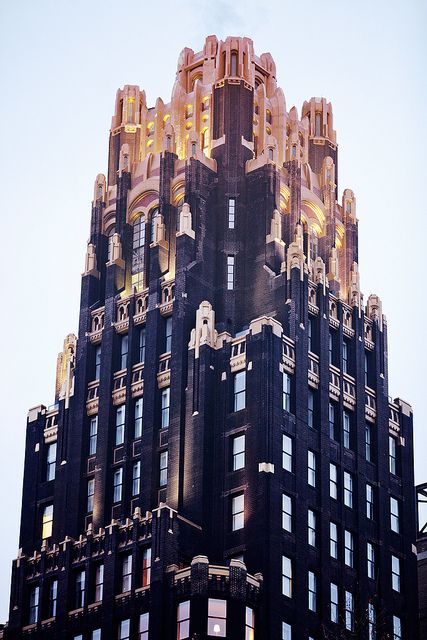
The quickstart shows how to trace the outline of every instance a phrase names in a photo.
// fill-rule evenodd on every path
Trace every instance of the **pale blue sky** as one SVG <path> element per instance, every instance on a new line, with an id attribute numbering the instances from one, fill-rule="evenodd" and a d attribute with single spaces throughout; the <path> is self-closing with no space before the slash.
<path id="1" fill-rule="evenodd" d="M 213 0 L 209 3 L 192 0 L 149 2 L 97 0 L 5 1 L 0 4 L 1 147 L 0 164 L 2 202 L 1 267 L 3 294 L 0 339 L 1 366 L 2 445 L 0 449 L 0 500 L 3 523 L 0 557 L 0 622 L 7 617 L 11 560 L 17 554 L 26 414 L 30 406 L 53 403 L 56 355 L 67 332 L 77 332 L 80 279 L 88 233 L 93 182 L 97 173 L 106 171 L 109 127 L 117 88 L 127 83 L 145 88 L 150 106 L 158 96 L 169 101 L 178 55 L 184 45 L 200 51 L 206 35 L 246 35 L 253 39 L 257 54 L 270 50 L 276 63 L 278 82 L 284 91 L 288 110 L 312 96 L 323 96 L 332 101 L 339 148 L 339 192 L 348 187 L 355 190 L 359 222 L 361 285 L 366 298 L 373 291 L 381 296 L 389 327 L 390 393 L 411 402 L 415 410 L 416 481 L 427 481 L 427 413 L 423 399 L 426 352 L 424 330 L 426 312 L 425 273 L 426 205 L 424 195 L 426 184 L 426 47 L 427 4 L 421 0 L 298 1 Z"/>

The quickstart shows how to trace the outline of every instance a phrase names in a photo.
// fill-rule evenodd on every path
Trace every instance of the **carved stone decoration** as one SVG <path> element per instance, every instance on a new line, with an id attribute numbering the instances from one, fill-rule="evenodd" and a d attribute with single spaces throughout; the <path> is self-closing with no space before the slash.
<path id="1" fill-rule="evenodd" d="M 63 345 L 63 351 L 58 354 L 57 361 L 56 375 L 55 392 L 55 401 L 66 399 L 66 408 L 68 408 L 69 397 L 73 395 L 74 391 L 74 373 L 75 357 L 77 341 L 77 337 L 73 334 L 66 335 Z"/>
<path id="2" fill-rule="evenodd" d="M 175 133 L 174 128 L 169 121 L 168 121 L 165 127 L 164 134 L 164 146 L 165 150 L 175 154 L 176 149 L 175 138 Z"/>
<path id="3" fill-rule="evenodd" d="M 202 344 L 207 344 L 213 348 L 215 348 L 216 339 L 218 334 L 215 328 L 215 313 L 211 304 L 207 301 L 202 301 L 196 313 L 196 327 L 192 330 L 189 345 L 189 349 L 195 349 L 195 357 L 199 358 L 199 349 Z"/>
<path id="4" fill-rule="evenodd" d="M 368 298 L 366 308 L 366 316 L 372 320 L 378 321 L 381 330 L 382 328 L 383 317 L 382 310 L 382 303 L 378 295 L 372 293 Z"/>
<path id="5" fill-rule="evenodd" d="M 100 275 L 97 269 L 96 250 L 95 245 L 88 243 L 87 248 L 85 260 L 85 270 L 83 275 L 91 275 L 97 278 L 99 278 Z"/>
<path id="6" fill-rule="evenodd" d="M 301 223 L 297 223 L 295 230 L 294 241 L 289 246 L 287 253 L 287 263 L 286 267 L 287 271 L 287 278 L 290 279 L 292 268 L 300 268 L 300 277 L 302 281 L 304 277 L 304 272 L 306 267 L 305 262 L 305 256 L 303 250 L 303 229 Z M 282 271 L 284 270 L 282 264 Z"/>
<path id="7" fill-rule="evenodd" d="M 93 202 L 101 201 L 105 201 L 106 189 L 106 177 L 102 174 L 97 174 L 94 185 L 94 189 Z"/>
<path id="8" fill-rule="evenodd" d="M 127 144 L 123 144 L 120 150 L 119 167 L 119 175 L 120 175 L 124 172 L 129 172 L 130 170 L 129 149 L 129 145 Z"/>
<path id="9" fill-rule="evenodd" d="M 338 261 L 337 250 L 335 246 L 333 246 L 330 251 L 329 262 L 329 270 L 327 276 L 329 281 L 331 282 L 333 281 L 338 282 L 340 281 L 339 276 L 339 268 Z"/>
<path id="10" fill-rule="evenodd" d="M 360 277 L 357 262 L 353 262 L 350 272 L 350 284 L 348 294 L 348 301 L 351 306 L 357 306 L 360 311 L 361 304 Z"/>
<path id="11" fill-rule="evenodd" d="M 275 240 L 281 242 L 282 242 L 282 221 L 280 212 L 276 209 L 274 209 L 272 217 L 271 222 L 270 234 L 266 236 L 266 244 Z"/>
<path id="12" fill-rule="evenodd" d="M 118 233 L 114 233 L 111 239 L 111 258 L 108 265 L 115 264 L 120 267 L 124 268 L 124 262 L 122 258 L 122 248 L 120 236 Z"/>
<path id="13" fill-rule="evenodd" d="M 320 283 L 324 285 L 324 290 L 326 284 L 325 265 L 321 257 L 319 255 L 314 262 L 313 271 L 314 280 L 316 284 Z"/>
<path id="14" fill-rule="evenodd" d="M 192 228 L 192 216 L 190 208 L 188 203 L 183 203 L 182 209 L 180 213 L 179 226 L 179 231 L 177 232 L 177 236 L 186 235 L 194 239 L 196 234 Z"/>
<path id="15" fill-rule="evenodd" d="M 154 224 L 153 237 L 153 242 L 151 243 L 152 247 L 154 245 L 165 244 L 165 226 L 162 215 L 159 214 L 153 218 L 152 224 Z"/>

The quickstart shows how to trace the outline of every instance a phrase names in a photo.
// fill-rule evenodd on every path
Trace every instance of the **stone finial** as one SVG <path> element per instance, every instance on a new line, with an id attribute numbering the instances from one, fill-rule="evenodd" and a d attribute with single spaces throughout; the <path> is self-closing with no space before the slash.
<path id="1" fill-rule="evenodd" d="M 313 272 L 314 280 L 317 285 L 319 283 L 323 284 L 325 290 L 326 280 L 325 265 L 321 257 L 319 255 L 314 262 L 313 267 Z"/>
<path id="2" fill-rule="evenodd" d="M 108 263 L 109 265 L 114 264 L 123 268 L 124 268 L 124 262 L 122 258 L 122 248 L 120 236 L 118 233 L 114 233 L 111 238 L 111 258 Z"/>
<path id="3" fill-rule="evenodd" d="M 351 306 L 356 306 L 360 309 L 361 302 L 360 281 L 360 277 L 357 262 L 353 262 L 350 272 L 350 283 L 348 293 L 348 301 Z"/>
<path id="4" fill-rule="evenodd" d="M 123 144 L 120 150 L 119 167 L 119 175 L 120 175 L 124 172 L 129 172 L 130 170 L 130 157 L 129 146 L 126 142 L 126 144 Z"/>
<path id="5" fill-rule="evenodd" d="M 88 243 L 87 248 L 85 259 L 85 270 L 83 275 L 91 275 L 98 278 L 100 274 L 97 270 L 97 266 L 96 251 L 95 245 Z"/>
<path id="6" fill-rule="evenodd" d="M 329 262 L 329 270 L 327 275 L 329 282 L 334 281 L 339 282 L 339 267 L 336 247 L 332 247 L 330 251 Z"/>
<path id="7" fill-rule="evenodd" d="M 188 204 L 184 203 L 180 212 L 179 225 L 179 231 L 177 232 L 177 236 L 186 235 L 194 239 L 196 234 L 192 228 L 192 216 L 190 208 Z"/>
<path id="8" fill-rule="evenodd" d="M 368 298 L 366 308 L 366 316 L 372 320 L 377 320 L 381 329 L 382 329 L 383 314 L 382 313 L 382 303 L 378 295 L 372 293 Z"/>
<path id="9" fill-rule="evenodd" d="M 56 371 L 55 394 L 55 401 L 66 399 L 66 409 L 68 406 L 68 398 L 74 394 L 74 373 L 75 357 L 77 342 L 77 337 L 73 334 L 68 334 L 65 339 L 63 345 L 63 351 L 58 354 Z"/>
<path id="10" fill-rule="evenodd" d="M 266 238 L 267 243 L 271 242 L 275 240 L 281 242 L 282 234 L 282 223 L 281 216 L 280 212 L 276 209 L 274 209 L 273 214 L 271 220 L 270 234 Z"/>
<path id="11" fill-rule="evenodd" d="M 217 333 L 215 329 L 215 313 L 211 304 L 207 301 L 202 301 L 196 313 L 196 327 L 192 330 L 189 345 L 189 349 L 195 349 L 195 357 L 199 358 L 199 349 L 201 345 L 206 344 L 214 348 L 216 343 Z"/>
<path id="12" fill-rule="evenodd" d="M 105 201 L 106 189 L 106 177 L 102 174 L 97 174 L 94 185 L 94 189 L 93 202 L 101 201 Z"/>
<path id="13" fill-rule="evenodd" d="M 288 247 L 286 268 L 287 270 L 287 278 L 290 279 L 292 268 L 300 268 L 300 277 L 302 281 L 304 277 L 304 272 L 306 267 L 305 262 L 305 256 L 303 250 L 303 229 L 302 224 L 298 222 L 295 229 L 294 240 Z M 283 264 L 282 266 L 282 272 L 283 270 Z"/>
<path id="14" fill-rule="evenodd" d="M 175 154 L 176 145 L 175 140 L 175 133 L 174 128 L 170 122 L 168 121 L 165 126 L 164 133 L 164 137 L 163 146 L 165 150 Z"/>
<path id="15" fill-rule="evenodd" d="M 352 190 L 348 188 L 344 190 L 342 198 L 342 209 L 344 218 L 348 220 L 353 223 L 356 223 L 356 199 Z"/>
<path id="16" fill-rule="evenodd" d="M 152 223 L 154 224 L 153 237 L 153 241 L 152 245 L 156 245 L 161 244 L 165 242 L 165 226 L 162 215 L 159 214 L 153 218 Z"/>

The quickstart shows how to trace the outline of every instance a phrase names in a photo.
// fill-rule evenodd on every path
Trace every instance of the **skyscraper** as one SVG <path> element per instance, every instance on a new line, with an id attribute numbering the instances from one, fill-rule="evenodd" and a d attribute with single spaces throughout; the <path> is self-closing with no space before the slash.
<path id="1" fill-rule="evenodd" d="M 350 188 L 338 195 L 338 151 L 331 104 L 317 97 L 288 112 L 271 55 L 256 56 L 250 39 L 207 37 L 202 53 L 183 49 L 170 102 L 147 107 L 144 91 L 133 85 L 118 91 L 110 134 L 108 176 L 96 176 L 81 299 L 78 336 L 68 335 L 58 359 L 55 404 L 29 410 L 19 555 L 13 566 L 8 638 L 70 638 L 76 640 L 176 640 L 226 637 L 235 640 L 315 640 L 340 637 L 416 639 L 417 619 L 412 409 L 404 400 L 388 398 L 387 329 L 379 297 L 371 294 L 364 303 L 359 284 L 356 201 Z"/>

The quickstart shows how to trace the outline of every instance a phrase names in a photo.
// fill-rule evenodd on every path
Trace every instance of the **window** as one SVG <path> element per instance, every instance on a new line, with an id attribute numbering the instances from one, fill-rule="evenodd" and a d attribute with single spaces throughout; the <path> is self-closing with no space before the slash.
<path id="1" fill-rule="evenodd" d="M 119 468 L 114 472 L 113 481 L 113 502 L 116 503 L 121 501 L 122 497 L 122 487 L 123 469 Z"/>
<path id="2" fill-rule="evenodd" d="M 145 356 L 146 334 L 146 330 L 144 327 L 140 329 L 139 334 L 139 363 L 144 363 L 145 361 Z"/>
<path id="3" fill-rule="evenodd" d="M 292 596 L 292 560 L 286 556 L 282 556 L 282 594 L 291 598 Z"/>
<path id="4" fill-rule="evenodd" d="M 96 479 L 92 478 L 87 480 L 87 512 L 89 513 L 93 512 L 94 500 L 95 480 Z"/>
<path id="5" fill-rule="evenodd" d="M 98 415 L 91 418 L 89 432 L 89 455 L 96 455 L 97 443 L 98 420 Z"/>
<path id="6" fill-rule="evenodd" d="M 367 543 L 367 573 L 369 578 L 371 579 L 375 579 L 375 549 L 372 543 L 368 542 Z"/>
<path id="7" fill-rule="evenodd" d="M 308 425 L 309 427 L 314 428 L 314 412 L 315 398 L 314 393 L 310 388 L 308 391 L 308 419 L 307 417 Z"/>
<path id="8" fill-rule="evenodd" d="M 310 450 L 308 450 L 308 484 L 313 487 L 317 486 L 316 485 L 316 456 L 314 452 Z"/>
<path id="9" fill-rule="evenodd" d="M 286 494 L 282 494 L 282 528 L 288 532 L 292 532 L 292 498 Z"/>
<path id="10" fill-rule="evenodd" d="M 317 608 L 317 602 L 316 604 L 317 596 L 317 581 L 316 576 L 313 571 L 308 571 L 308 607 L 310 611 L 316 612 Z"/>
<path id="11" fill-rule="evenodd" d="M 368 483 L 366 485 L 366 514 L 367 518 L 373 520 L 374 518 L 374 491 L 373 486 Z"/>
<path id="12" fill-rule="evenodd" d="M 131 590 L 132 568 L 132 554 L 128 554 L 123 557 L 122 562 L 122 587 L 121 592 L 123 593 L 127 592 Z"/>
<path id="13" fill-rule="evenodd" d="M 134 415 L 134 438 L 140 438 L 142 435 L 143 408 L 143 397 L 139 397 L 135 402 Z"/>
<path id="14" fill-rule="evenodd" d="M 237 70 L 238 56 L 237 52 L 233 51 L 231 53 L 231 68 L 230 75 L 232 76 L 236 76 L 237 74 Z"/>
<path id="15" fill-rule="evenodd" d="M 332 440 L 338 440 L 336 430 L 336 407 L 335 403 L 331 402 L 329 402 L 329 435 Z"/>
<path id="16" fill-rule="evenodd" d="M 96 566 L 95 575 L 95 597 L 94 602 L 101 602 L 103 598 L 103 592 L 104 570 L 104 564 L 100 564 Z"/>
<path id="17" fill-rule="evenodd" d="M 39 620 L 39 604 L 40 588 L 37 586 L 33 586 L 30 591 L 29 610 L 29 624 L 36 624 Z"/>
<path id="18" fill-rule="evenodd" d="M 149 614 L 148 612 L 140 615 L 139 620 L 139 631 L 138 640 L 148 640 L 149 634 Z M 180 639 L 183 636 L 179 636 Z"/>
<path id="19" fill-rule="evenodd" d="M 161 428 L 169 428 L 170 410 L 170 387 L 167 387 L 162 390 L 161 399 Z"/>
<path id="20" fill-rule="evenodd" d="M 292 438 L 285 434 L 283 434 L 282 441 L 282 463 L 283 469 L 288 470 L 286 471 L 292 472 L 292 463 L 293 445 Z"/>
<path id="21" fill-rule="evenodd" d="M 227 600 L 208 598 L 208 617 L 207 634 L 216 637 L 226 637 Z"/>
<path id="22" fill-rule="evenodd" d="M 127 367 L 128 345 L 128 335 L 127 334 L 121 336 L 120 347 L 120 368 L 121 370 L 126 368 Z"/>
<path id="23" fill-rule="evenodd" d="M 135 496 L 139 494 L 140 490 L 140 479 L 141 463 L 142 462 L 138 461 L 133 464 L 132 473 L 132 496 Z"/>
<path id="24" fill-rule="evenodd" d="M 365 350 L 364 359 L 364 378 L 365 386 L 369 386 L 368 383 L 368 357 L 366 352 Z"/>
<path id="25" fill-rule="evenodd" d="M 372 462 L 372 438 L 371 427 L 369 423 L 365 423 L 365 455 L 366 461 L 371 462 Z"/>
<path id="26" fill-rule="evenodd" d="M 75 605 L 76 609 L 84 607 L 85 603 L 85 584 L 86 580 L 85 570 L 80 570 L 76 572 L 75 589 L 76 587 L 75 594 Z"/>
<path id="27" fill-rule="evenodd" d="M 58 580 L 54 579 L 49 582 L 49 589 L 48 612 L 48 617 L 51 618 L 56 616 L 57 608 L 57 600 Z"/>
<path id="28" fill-rule="evenodd" d="M 172 338 L 172 317 L 168 317 L 166 320 L 165 325 L 165 352 L 171 352 Z"/>
<path id="29" fill-rule="evenodd" d="M 308 544 L 314 547 L 316 546 L 316 514 L 313 510 L 309 509 L 308 512 Z"/>
<path id="30" fill-rule="evenodd" d="M 350 449 L 350 415 L 347 411 L 343 411 L 343 446 L 348 449 Z"/>
<path id="31" fill-rule="evenodd" d="M 130 640 L 130 621 L 131 620 L 127 619 L 122 621 L 119 624 L 119 630 L 118 639 L 121 640 Z"/>
<path id="32" fill-rule="evenodd" d="M 108 232 L 108 244 L 107 261 L 110 262 L 112 258 L 113 238 L 114 233 L 115 235 L 115 227 L 111 227 Z"/>
<path id="33" fill-rule="evenodd" d="M 245 408 L 246 375 L 246 371 L 242 370 L 234 374 L 234 411 L 238 411 Z"/>
<path id="34" fill-rule="evenodd" d="M 317 137 L 321 136 L 321 114 L 318 112 L 316 112 L 315 117 L 315 136 Z"/>
<path id="35" fill-rule="evenodd" d="M 235 198 L 229 198 L 228 203 L 228 228 L 230 229 L 234 229 L 235 227 L 235 202 L 236 204 Z"/>
<path id="36" fill-rule="evenodd" d="M 91 640 L 101 640 L 101 629 L 99 628 L 94 630 L 93 629 L 91 636 Z"/>
<path id="37" fill-rule="evenodd" d="M 233 471 L 243 469 L 245 465 L 245 435 L 239 435 L 232 438 L 232 467 Z"/>
<path id="38" fill-rule="evenodd" d="M 244 494 L 240 493 L 232 497 L 232 531 L 235 531 L 244 528 Z"/>
<path id="39" fill-rule="evenodd" d="M 55 479 L 56 460 L 57 444 L 55 441 L 55 443 L 49 444 L 47 448 L 46 457 L 46 481 L 50 481 Z"/>
<path id="40" fill-rule="evenodd" d="M 399 505 L 398 501 L 394 497 L 390 497 L 390 508 L 391 526 L 391 530 L 397 533 L 399 533 L 400 529 L 399 522 Z"/>
<path id="41" fill-rule="evenodd" d="M 349 349 L 348 344 L 346 340 L 343 341 L 342 362 L 342 369 L 343 373 L 348 373 L 348 355 Z"/>
<path id="42" fill-rule="evenodd" d="M 394 616 L 393 617 L 393 640 L 402 640 L 401 621 L 400 617 Z"/>
<path id="43" fill-rule="evenodd" d="M 392 587 L 394 591 L 400 592 L 400 559 L 392 554 L 391 558 L 392 564 Z"/>
<path id="44" fill-rule="evenodd" d="M 331 332 L 329 332 L 329 340 L 328 344 L 329 350 L 329 364 L 332 365 L 333 363 L 333 337 Z"/>
<path id="45" fill-rule="evenodd" d="M 142 573 L 142 586 L 145 587 L 150 585 L 151 579 L 151 547 L 146 547 L 143 552 Z"/>
<path id="46" fill-rule="evenodd" d="M 177 640 L 183 640 L 190 637 L 190 601 L 188 600 L 178 604 L 177 613 Z"/>
<path id="47" fill-rule="evenodd" d="M 234 289 L 234 285 L 235 273 L 234 274 L 235 266 L 235 256 L 229 255 L 227 257 L 227 290 L 232 290 Z"/>
<path id="48" fill-rule="evenodd" d="M 344 540 L 345 548 L 345 564 L 350 567 L 354 567 L 354 539 L 353 535 L 349 530 L 345 530 Z"/>
<path id="49" fill-rule="evenodd" d="M 376 613 L 374 605 L 370 602 L 368 605 L 368 640 L 375 640 L 376 638 Z"/>
<path id="50" fill-rule="evenodd" d="M 338 586 L 332 582 L 330 585 L 330 602 L 331 622 L 338 623 L 339 599 L 338 590 Z"/>
<path id="51" fill-rule="evenodd" d="M 348 591 L 345 591 L 345 626 L 347 630 L 352 631 L 354 630 L 354 597 L 352 593 Z"/>
<path id="52" fill-rule="evenodd" d="M 353 506 L 353 479 L 350 473 L 344 471 L 344 505 L 350 508 L 354 507 Z"/>
<path id="53" fill-rule="evenodd" d="M 122 405 L 116 408 L 116 435 L 115 442 L 116 446 L 123 444 L 124 440 L 125 424 L 125 405 Z"/>
<path id="54" fill-rule="evenodd" d="M 152 210 L 151 215 L 151 224 L 150 237 L 150 241 L 152 244 L 155 240 L 155 237 L 156 219 L 160 216 L 158 207 L 157 207 Z"/>
<path id="55" fill-rule="evenodd" d="M 338 528 L 335 522 L 330 522 L 330 554 L 332 558 L 338 559 Z"/>
<path id="56" fill-rule="evenodd" d="M 254 611 L 252 608 L 246 606 L 245 625 L 245 640 L 254 640 L 254 630 L 255 626 Z"/>
<path id="57" fill-rule="evenodd" d="M 389 436 L 389 469 L 390 473 L 396 475 L 397 471 L 396 458 L 396 440 L 393 436 Z"/>
<path id="58" fill-rule="evenodd" d="M 99 380 L 100 378 L 101 358 L 101 347 L 99 344 L 95 349 L 95 380 Z"/>
<path id="59" fill-rule="evenodd" d="M 160 463 L 159 461 L 160 476 L 159 483 L 160 487 L 166 486 L 167 484 L 168 468 L 168 451 L 164 451 L 160 453 Z"/>
<path id="60" fill-rule="evenodd" d="M 309 315 L 308 320 L 307 330 L 308 342 L 308 350 L 309 352 L 313 352 L 313 322 Z"/>
<path id="61" fill-rule="evenodd" d="M 291 625 L 285 622 L 282 622 L 282 640 L 292 640 L 292 630 Z"/>
<path id="62" fill-rule="evenodd" d="M 145 231 L 146 227 L 145 222 L 145 216 L 141 214 L 133 223 L 133 241 L 132 264 L 132 274 L 141 273 L 144 269 L 144 260 L 145 238 Z"/>
<path id="63" fill-rule="evenodd" d="M 290 412 L 291 389 L 291 378 L 289 374 L 283 371 L 283 410 Z"/>
<path id="64" fill-rule="evenodd" d="M 330 480 L 329 484 L 330 488 L 330 497 L 334 499 L 338 499 L 338 473 L 336 464 L 330 463 L 329 468 L 330 474 L 329 472 Z"/>
<path id="65" fill-rule="evenodd" d="M 44 507 L 43 511 L 42 520 L 42 534 L 41 536 L 43 540 L 51 537 L 53 528 L 53 504 L 49 504 Z"/>

